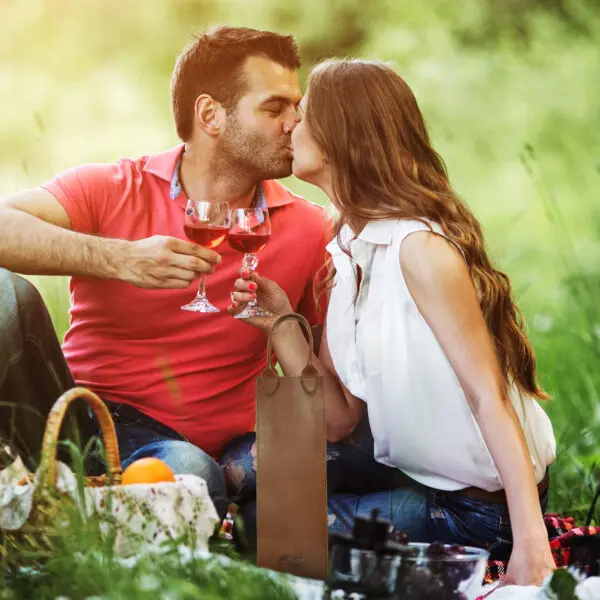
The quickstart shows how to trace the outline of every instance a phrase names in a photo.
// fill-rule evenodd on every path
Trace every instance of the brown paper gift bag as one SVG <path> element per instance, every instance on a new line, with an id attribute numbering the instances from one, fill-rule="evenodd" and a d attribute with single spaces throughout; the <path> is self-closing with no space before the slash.
<path id="1" fill-rule="evenodd" d="M 327 488 L 326 481 L 326 444 L 324 410 L 323 380 L 313 364 L 313 341 L 310 325 L 304 317 L 294 312 L 278 318 L 271 330 L 267 345 L 268 366 L 257 381 L 257 564 L 262 567 L 310 578 L 326 579 L 328 564 Z M 272 334 L 281 322 L 293 319 L 298 320 L 308 334 L 310 348 L 307 364 L 300 377 L 281 377 L 273 365 Z"/>

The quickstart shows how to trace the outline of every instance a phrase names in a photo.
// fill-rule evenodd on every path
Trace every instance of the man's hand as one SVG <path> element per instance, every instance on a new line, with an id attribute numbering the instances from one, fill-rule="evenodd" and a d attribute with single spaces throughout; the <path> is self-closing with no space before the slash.
<path id="1" fill-rule="evenodd" d="M 157 235 L 152 237 L 133 242 L 126 242 L 116 256 L 118 278 L 141 288 L 152 289 L 181 289 L 186 288 L 203 273 L 208 274 L 213 273 L 215 267 L 221 260 L 221 256 L 212 250 L 207 249 L 199 245 L 172 237 Z"/>

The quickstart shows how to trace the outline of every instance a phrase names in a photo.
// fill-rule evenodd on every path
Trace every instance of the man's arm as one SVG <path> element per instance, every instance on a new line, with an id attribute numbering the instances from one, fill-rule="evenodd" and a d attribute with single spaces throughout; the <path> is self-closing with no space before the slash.
<path id="1" fill-rule="evenodd" d="M 98 237 L 72 231 L 70 218 L 60 202 L 46 189 L 34 188 L 0 199 L 0 266 L 15 272 L 27 274 L 80 276 L 99 278 L 120 279 L 145 288 L 186 288 L 201 272 L 212 273 L 220 258 L 215 252 L 176 238 L 157 236 L 134 242 Z"/>
<path id="2" fill-rule="evenodd" d="M 117 278 L 121 262 L 120 255 L 124 253 L 124 243 L 119 240 L 110 240 L 77 233 L 71 231 L 71 220 L 60 202 L 47 190 L 40 188 L 35 188 L 22 191 L 0 200 L 0 266 L 18 273 L 48 275 L 73 275 L 106 278 Z"/>

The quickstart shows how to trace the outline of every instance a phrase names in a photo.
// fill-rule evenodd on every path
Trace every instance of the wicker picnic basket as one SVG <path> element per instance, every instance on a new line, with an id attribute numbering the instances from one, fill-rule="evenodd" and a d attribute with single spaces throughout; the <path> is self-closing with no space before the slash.
<path id="1" fill-rule="evenodd" d="M 26 522 L 21 528 L 14 530 L 0 529 L 0 558 L 9 563 L 14 561 L 20 564 L 32 562 L 41 562 L 53 554 L 58 531 L 63 527 L 74 506 L 74 499 L 57 489 L 57 445 L 61 427 L 71 404 L 78 399 L 86 400 L 93 410 L 99 423 L 104 443 L 107 474 L 97 477 L 85 477 L 82 485 L 91 487 L 116 486 L 120 485 L 122 472 L 115 428 L 112 418 L 106 406 L 99 397 L 88 389 L 77 387 L 64 393 L 53 406 L 48 417 L 43 438 L 41 458 L 37 474 L 39 481 L 33 495 L 30 514 Z M 31 473 L 19 484 L 29 484 L 33 482 L 35 475 Z"/>

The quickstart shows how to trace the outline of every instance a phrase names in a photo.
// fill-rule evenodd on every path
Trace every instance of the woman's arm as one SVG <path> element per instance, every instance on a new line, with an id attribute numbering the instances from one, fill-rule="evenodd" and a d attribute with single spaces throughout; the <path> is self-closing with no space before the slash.
<path id="1" fill-rule="evenodd" d="M 513 533 L 514 545 L 506 581 L 521 584 L 538 584 L 554 567 L 540 505 L 533 467 L 522 429 L 515 411 L 507 395 L 506 384 L 466 264 L 457 249 L 443 237 L 429 232 L 417 232 L 408 236 L 401 246 L 400 260 L 406 284 L 419 310 L 431 328 L 452 366 L 461 384 L 484 439 L 501 476 L 507 498 Z"/>
<path id="2" fill-rule="evenodd" d="M 313 363 L 324 380 L 324 392 L 326 432 L 328 442 L 337 442 L 349 435 L 354 430 L 361 418 L 364 404 L 361 400 L 352 395 L 338 379 L 329 353 L 326 328 L 324 329 L 318 358 L 314 358 Z M 283 322 L 275 331 L 273 338 L 273 347 L 278 361 L 285 375 L 292 376 L 299 376 L 306 365 L 306 359 L 308 352 L 308 343 L 299 325 L 293 322 Z"/>
<path id="3" fill-rule="evenodd" d="M 363 402 L 351 394 L 339 380 L 330 356 L 328 347 L 326 329 L 324 328 L 321 338 L 319 357 L 314 357 L 313 363 L 324 382 L 324 393 L 326 432 L 328 442 L 337 442 L 344 438 L 354 430 L 361 418 L 364 406 Z M 247 323 L 261 329 L 268 335 L 278 317 L 293 310 L 283 289 L 272 281 L 254 274 L 251 280 L 241 278 L 236 281 L 232 299 L 237 303 L 228 310 L 233 313 L 242 310 L 246 303 L 256 294 L 259 304 L 269 310 L 275 316 L 246 319 Z M 306 365 L 308 354 L 308 342 L 299 324 L 294 321 L 285 321 L 278 326 L 273 335 L 273 347 L 277 360 L 286 376 L 300 376 Z"/>

